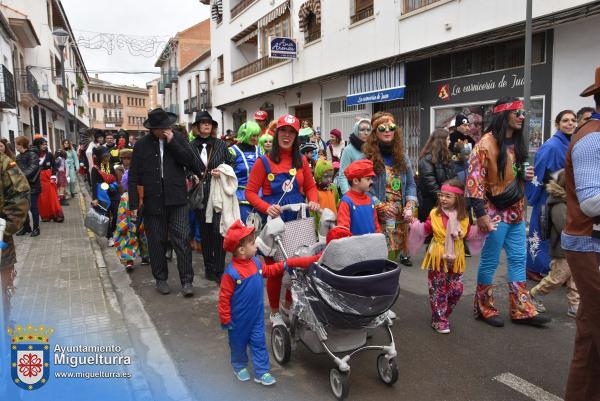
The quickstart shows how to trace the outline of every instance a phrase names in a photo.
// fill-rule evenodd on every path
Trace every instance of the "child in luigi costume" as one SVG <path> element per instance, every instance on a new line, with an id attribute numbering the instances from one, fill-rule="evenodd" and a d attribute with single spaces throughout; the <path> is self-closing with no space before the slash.
<path id="1" fill-rule="evenodd" d="M 223 328 L 228 330 L 231 361 L 235 376 L 241 381 L 250 381 L 250 375 L 247 368 L 248 360 L 246 348 L 250 348 L 254 372 L 254 381 L 267 386 L 275 384 L 276 380 L 269 372 L 269 357 L 266 345 L 264 321 L 264 298 L 263 277 L 271 277 L 282 276 L 289 266 L 306 268 L 312 263 L 318 261 L 319 255 L 289 259 L 285 262 L 280 262 L 262 265 L 256 256 L 257 248 L 255 242 L 254 227 L 247 227 L 240 220 L 236 220 L 229 228 L 224 239 L 223 246 L 226 251 L 233 254 L 231 262 L 226 268 L 222 278 L 219 296 L 218 311 L 221 324 Z"/>

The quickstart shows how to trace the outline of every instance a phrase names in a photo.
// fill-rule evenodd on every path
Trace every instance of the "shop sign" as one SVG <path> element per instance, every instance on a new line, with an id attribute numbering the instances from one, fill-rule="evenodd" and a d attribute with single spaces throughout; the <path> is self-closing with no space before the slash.
<path id="1" fill-rule="evenodd" d="M 468 94 L 483 93 L 499 89 L 512 89 L 524 86 L 524 76 L 516 73 L 510 74 L 502 74 L 498 79 L 490 79 L 478 80 L 462 83 L 443 83 L 438 86 L 437 96 L 440 100 L 447 101 L 452 97 Z"/>
<path id="2" fill-rule="evenodd" d="M 296 58 L 297 54 L 297 44 L 295 39 L 284 37 L 277 37 L 269 36 L 269 57 L 272 58 L 287 59 L 291 59 Z"/>
<path id="3" fill-rule="evenodd" d="M 399 87 L 397 88 L 384 89 L 378 91 L 360 94 L 352 95 L 348 95 L 346 99 L 348 106 L 353 105 L 366 103 L 370 103 L 385 102 L 393 100 L 402 99 L 404 96 L 405 87 Z"/>

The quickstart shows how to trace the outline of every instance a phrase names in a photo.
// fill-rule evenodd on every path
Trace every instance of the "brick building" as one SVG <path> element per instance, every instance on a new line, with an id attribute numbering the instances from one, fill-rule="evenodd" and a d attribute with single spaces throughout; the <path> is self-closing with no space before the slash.
<path id="1" fill-rule="evenodd" d="M 150 106 L 148 93 L 147 89 L 134 86 L 120 85 L 114 84 L 95 78 L 91 78 L 89 86 L 90 100 L 90 119 L 92 127 L 108 131 L 116 132 L 122 130 L 132 133 L 140 131 L 146 131 L 142 124 L 147 117 L 147 113 Z"/>

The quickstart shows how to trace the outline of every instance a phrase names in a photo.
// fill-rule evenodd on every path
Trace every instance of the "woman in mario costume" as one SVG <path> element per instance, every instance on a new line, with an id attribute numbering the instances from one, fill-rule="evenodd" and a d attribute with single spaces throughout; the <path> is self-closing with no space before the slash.
<path id="1" fill-rule="evenodd" d="M 246 200 L 258 211 L 273 218 L 281 216 L 284 221 L 294 220 L 298 215 L 293 212 L 281 213 L 281 206 L 288 204 L 302 203 L 308 201 L 310 211 L 319 211 L 317 187 L 308 162 L 300 153 L 298 134 L 300 127 L 300 121 L 293 115 L 284 115 L 278 118 L 271 152 L 260 157 L 255 163 L 251 171 L 245 191 Z M 272 313 L 272 322 L 279 317 L 279 303 L 282 275 L 267 279 L 267 292 Z M 262 197 L 258 194 L 262 188 Z"/>

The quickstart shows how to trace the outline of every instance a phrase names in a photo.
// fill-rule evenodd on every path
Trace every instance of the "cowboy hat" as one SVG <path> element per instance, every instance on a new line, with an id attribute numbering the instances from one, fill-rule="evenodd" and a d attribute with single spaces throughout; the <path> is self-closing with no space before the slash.
<path id="1" fill-rule="evenodd" d="M 148 113 L 148 118 L 143 122 L 143 126 L 148 129 L 169 128 L 177 121 L 177 115 L 173 113 L 167 112 L 161 108 L 157 108 L 152 110 Z"/>
<path id="2" fill-rule="evenodd" d="M 594 83 L 586 88 L 580 95 L 582 97 L 587 97 L 595 94 L 599 92 L 600 92 L 600 67 L 595 68 L 595 79 Z"/>
<path id="3" fill-rule="evenodd" d="M 212 123 L 213 127 L 217 127 L 218 126 L 218 122 L 214 120 L 208 111 L 203 110 L 203 111 L 198 112 L 196 113 L 196 117 L 194 123 L 194 125 L 204 121 L 208 121 Z"/>

